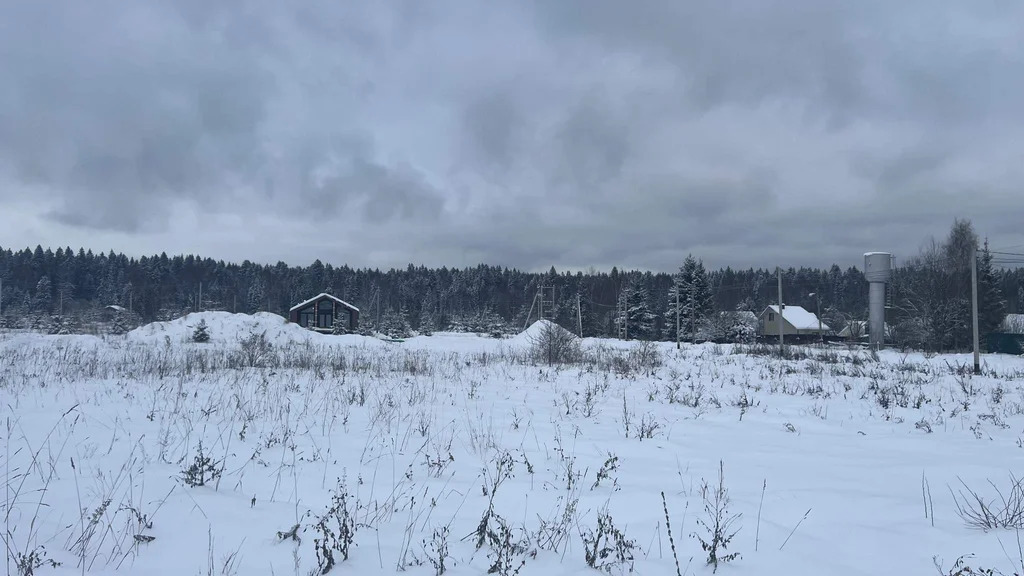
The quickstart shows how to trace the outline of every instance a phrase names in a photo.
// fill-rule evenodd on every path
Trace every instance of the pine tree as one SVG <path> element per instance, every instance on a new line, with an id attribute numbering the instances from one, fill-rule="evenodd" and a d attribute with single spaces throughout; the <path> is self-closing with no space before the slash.
<path id="1" fill-rule="evenodd" d="M 199 323 L 194 329 L 192 337 L 192 341 L 198 343 L 205 343 L 209 341 L 211 337 L 208 327 L 204 319 L 201 319 Z"/>
<path id="2" fill-rule="evenodd" d="M 676 311 L 677 291 L 678 289 L 680 339 L 690 339 L 713 310 L 713 297 L 708 274 L 702 262 L 689 255 L 673 279 L 673 283 L 668 293 L 668 306 L 665 316 L 665 337 L 670 340 L 676 340 L 677 315 Z"/>

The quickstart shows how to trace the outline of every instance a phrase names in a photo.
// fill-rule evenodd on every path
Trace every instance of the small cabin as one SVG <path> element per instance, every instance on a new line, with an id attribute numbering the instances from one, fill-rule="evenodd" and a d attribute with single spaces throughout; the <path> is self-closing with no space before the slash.
<path id="1" fill-rule="evenodd" d="M 781 315 L 777 304 L 767 307 L 759 316 L 760 332 L 761 336 L 778 336 L 780 329 L 779 323 L 782 322 L 782 331 L 785 336 L 819 336 L 829 333 L 832 329 L 820 320 L 816 315 L 799 306 L 784 305 Z"/>
<path id="2" fill-rule="evenodd" d="M 336 323 L 342 323 L 342 327 L 348 332 L 353 332 L 357 330 L 358 324 L 359 309 L 343 300 L 326 293 L 322 293 L 294 306 L 289 310 L 289 320 L 305 328 L 320 332 L 334 332 Z"/>

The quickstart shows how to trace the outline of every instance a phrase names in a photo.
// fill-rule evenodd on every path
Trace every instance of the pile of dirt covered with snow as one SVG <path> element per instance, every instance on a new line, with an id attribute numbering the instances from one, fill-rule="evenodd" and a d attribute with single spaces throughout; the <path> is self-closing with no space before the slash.
<path id="1" fill-rule="evenodd" d="M 283 344 L 291 342 L 305 342 L 324 339 L 325 336 L 301 327 L 276 314 L 264 312 L 259 312 L 253 315 L 224 312 L 197 312 L 167 322 L 156 322 L 142 326 L 128 333 L 128 339 L 144 341 L 164 341 L 168 339 L 173 343 L 190 342 L 197 327 L 204 320 L 212 343 L 235 343 L 253 333 L 265 333 L 267 339 L 276 344 Z"/>
<path id="2" fill-rule="evenodd" d="M 559 325 L 547 319 L 541 319 L 532 324 L 524 331 L 506 340 L 510 345 L 527 347 L 532 345 L 536 342 L 549 330 L 555 330 L 560 334 L 571 338 L 573 334 Z"/>

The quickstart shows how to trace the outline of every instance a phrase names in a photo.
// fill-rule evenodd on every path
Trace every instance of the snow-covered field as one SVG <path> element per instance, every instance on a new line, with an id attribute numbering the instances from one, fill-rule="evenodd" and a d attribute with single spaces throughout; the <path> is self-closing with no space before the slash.
<path id="1" fill-rule="evenodd" d="M 544 324 L 508 340 L 444 333 L 393 344 L 365 337 L 313 335 L 275 316 L 205 313 L 141 328 L 123 337 L 0 335 L 0 379 L 4 536 L 8 574 L 27 564 L 38 574 L 313 574 L 334 558 L 332 573 L 367 574 L 592 574 L 590 563 L 611 573 L 710 574 L 701 540 L 711 543 L 714 524 L 703 497 L 713 500 L 722 470 L 731 538 L 717 556 L 740 555 L 717 567 L 724 574 L 936 574 L 936 559 L 947 574 L 960 555 L 969 566 L 1024 573 L 1018 535 L 1012 528 L 973 528 L 958 514 L 956 498 L 972 489 L 1001 512 L 998 489 L 1014 508 L 1011 477 L 1024 463 L 1024 358 L 985 356 L 983 377 L 963 370 L 971 358 L 882 352 L 877 360 L 858 350 L 791 349 L 797 357 L 783 360 L 749 349 L 587 340 L 574 363 L 550 366 L 529 353 Z M 189 341 L 200 318 L 209 324 L 212 341 L 202 345 Z"/>

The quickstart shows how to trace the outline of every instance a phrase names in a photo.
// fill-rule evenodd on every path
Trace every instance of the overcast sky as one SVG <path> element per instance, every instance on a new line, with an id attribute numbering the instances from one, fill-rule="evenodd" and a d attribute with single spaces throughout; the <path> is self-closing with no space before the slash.
<path id="1" fill-rule="evenodd" d="M 929 236 L 944 237 L 956 217 L 967 217 L 994 247 L 1024 245 L 1024 2 L 801 0 L 373 0 L 254 0 L 14 0 L 4 3 L 0 37 L 0 247 L 77 246 L 135 254 L 195 253 L 220 259 L 386 267 L 494 264 L 530 269 L 640 268 L 670 271 L 691 251 L 709 267 L 862 265 L 863 251 L 915 252 Z"/>

